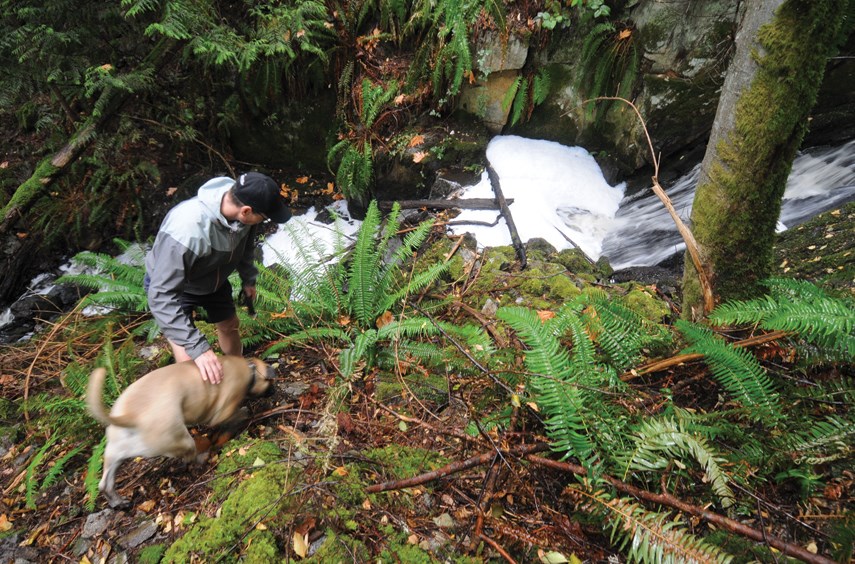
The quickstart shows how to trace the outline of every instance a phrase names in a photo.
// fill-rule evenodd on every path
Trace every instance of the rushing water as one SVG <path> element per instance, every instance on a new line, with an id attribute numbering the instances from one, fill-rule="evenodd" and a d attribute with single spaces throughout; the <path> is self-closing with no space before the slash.
<path id="1" fill-rule="evenodd" d="M 778 229 L 791 228 L 822 212 L 838 207 L 855 198 L 855 139 L 841 146 L 809 149 L 799 154 L 794 162 L 784 195 Z M 602 243 L 602 254 L 608 258 L 613 268 L 618 269 L 634 266 L 648 266 L 657 264 L 683 250 L 685 246 L 668 212 L 652 191 L 645 191 L 624 199 L 619 207 L 612 226 Z M 687 221 L 690 216 L 700 165 L 670 186 L 663 187 L 683 220 Z"/>

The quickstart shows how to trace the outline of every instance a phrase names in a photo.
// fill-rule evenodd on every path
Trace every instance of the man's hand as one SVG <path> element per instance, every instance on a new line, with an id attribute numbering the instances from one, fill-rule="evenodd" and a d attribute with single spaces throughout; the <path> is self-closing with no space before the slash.
<path id="1" fill-rule="evenodd" d="M 197 357 L 194 361 L 200 371 L 202 380 L 214 384 L 218 384 L 222 381 L 223 375 L 223 368 L 219 359 L 213 350 L 209 349 L 204 353 Z"/>

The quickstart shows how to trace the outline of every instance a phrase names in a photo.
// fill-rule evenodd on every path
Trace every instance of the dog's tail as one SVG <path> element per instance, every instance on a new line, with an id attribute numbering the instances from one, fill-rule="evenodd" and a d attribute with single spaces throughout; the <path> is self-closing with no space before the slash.
<path id="1" fill-rule="evenodd" d="M 105 425 L 113 424 L 104 406 L 102 397 L 104 380 L 106 376 L 106 368 L 100 367 L 94 370 L 90 376 L 87 388 L 86 397 L 86 402 L 90 412 L 96 420 Z"/>

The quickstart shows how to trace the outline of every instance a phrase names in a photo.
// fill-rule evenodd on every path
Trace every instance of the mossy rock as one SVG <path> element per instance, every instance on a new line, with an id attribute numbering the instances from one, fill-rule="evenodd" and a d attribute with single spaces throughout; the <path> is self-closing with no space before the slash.
<path id="1" fill-rule="evenodd" d="M 219 455 L 215 472 L 217 476 L 212 483 L 215 499 L 225 499 L 233 489 L 235 481 L 240 479 L 242 473 L 251 473 L 263 465 L 277 461 L 282 457 L 282 452 L 277 443 L 245 437 L 238 437 L 237 439 L 229 442 Z"/>
<path id="2" fill-rule="evenodd" d="M 270 562 L 279 556 L 276 540 L 271 529 L 257 526 L 261 524 L 269 525 L 285 521 L 294 498 L 282 493 L 288 491 L 301 476 L 301 472 L 286 464 L 274 463 L 258 467 L 255 472 L 244 477 L 221 506 L 218 518 L 203 517 L 182 537 L 170 546 L 162 561 L 176 563 L 208 561 L 227 562 Z"/>
<path id="3" fill-rule="evenodd" d="M 628 292 L 623 298 L 623 303 L 630 309 L 645 319 L 653 323 L 658 324 L 671 313 L 669 306 L 662 300 L 653 295 L 647 287 L 632 283 L 626 283 L 623 287 L 628 288 Z"/>

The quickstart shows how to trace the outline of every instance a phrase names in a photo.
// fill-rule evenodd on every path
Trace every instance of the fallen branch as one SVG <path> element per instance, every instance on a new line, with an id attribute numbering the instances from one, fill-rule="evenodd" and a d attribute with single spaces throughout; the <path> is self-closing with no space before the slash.
<path id="1" fill-rule="evenodd" d="M 436 199 L 414 200 L 378 201 L 378 208 L 385 211 L 391 210 L 393 205 L 398 202 L 400 209 L 417 209 L 421 208 L 440 209 L 461 209 L 484 210 L 497 210 L 502 209 L 496 200 L 487 198 L 470 198 L 468 199 L 454 199 L 450 200 L 444 199 L 440 200 Z M 514 199 L 508 199 L 508 204 L 513 203 Z"/>
<path id="2" fill-rule="evenodd" d="M 502 214 L 506 221 L 513 245 L 516 250 L 521 263 L 521 268 L 525 269 L 527 265 L 527 259 L 524 246 L 523 246 L 510 211 L 508 206 L 513 200 L 506 200 L 502 191 L 499 177 L 494 168 L 488 165 L 487 168 L 488 176 L 490 181 Z"/>
<path id="3" fill-rule="evenodd" d="M 704 303 L 704 314 L 711 312 L 715 305 L 714 298 L 708 272 L 701 260 L 698 244 L 691 231 L 684 223 L 675 210 L 670 199 L 662 188 L 658 181 L 659 167 L 659 160 L 656 155 L 646 124 L 637 107 L 630 101 L 621 97 L 599 97 L 589 101 L 608 100 L 624 102 L 632 108 L 642 125 L 648 145 L 654 167 L 654 173 L 651 179 L 653 184 L 652 189 L 665 206 L 685 243 L 693 264 L 697 272 Z"/>
<path id="4" fill-rule="evenodd" d="M 664 359 L 651 362 L 622 375 L 621 380 L 627 381 L 639 376 L 650 373 L 660 371 L 667 368 L 688 362 L 701 359 L 704 355 L 696 353 L 690 354 L 683 354 Z M 763 344 L 783 338 L 791 334 L 791 333 L 783 331 L 776 331 L 765 334 L 756 335 L 734 343 L 733 346 L 741 348 Z"/>
<path id="5" fill-rule="evenodd" d="M 498 451 L 492 451 L 478 455 L 462 461 L 451 463 L 436 470 L 401 480 L 392 480 L 366 487 L 366 493 L 375 493 L 412 487 L 443 478 L 452 474 L 491 462 L 498 454 L 520 456 L 549 450 L 549 445 L 544 443 L 521 445 Z"/>
<path id="6" fill-rule="evenodd" d="M 642 500 L 670 507 L 697 517 L 714 524 L 718 527 L 768 545 L 788 555 L 813 564 L 834 564 L 834 561 L 810 552 L 799 546 L 788 543 L 763 531 L 752 528 L 737 521 L 695 505 L 682 501 L 667 493 L 658 494 L 638 488 L 607 475 L 602 475 L 602 479 L 608 482 L 619 491 L 626 493 Z M 526 454 L 524 458 L 539 465 L 579 475 L 586 475 L 587 471 L 584 467 L 572 463 L 556 461 L 531 454 Z"/>

